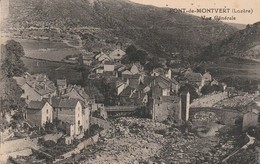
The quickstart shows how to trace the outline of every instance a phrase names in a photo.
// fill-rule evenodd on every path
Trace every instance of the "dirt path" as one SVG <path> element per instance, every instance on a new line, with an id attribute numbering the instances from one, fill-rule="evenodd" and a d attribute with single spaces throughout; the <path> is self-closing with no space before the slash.
<path id="1" fill-rule="evenodd" d="M 225 162 L 231 157 L 236 154 L 241 150 L 243 149 L 247 149 L 249 146 L 254 144 L 255 142 L 255 138 L 249 135 L 248 134 L 247 132 L 246 134 L 249 139 L 249 142 L 239 149 L 230 154 L 229 156 L 222 160 L 223 164 Z"/>

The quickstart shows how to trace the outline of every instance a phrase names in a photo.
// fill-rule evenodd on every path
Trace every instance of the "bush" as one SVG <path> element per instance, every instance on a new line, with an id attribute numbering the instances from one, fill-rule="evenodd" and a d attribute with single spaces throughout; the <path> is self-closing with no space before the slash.
<path id="1" fill-rule="evenodd" d="M 96 124 L 92 124 L 94 125 L 91 125 L 89 129 L 86 131 L 84 136 L 87 138 L 91 137 L 97 134 L 101 131 L 103 130 L 103 128 Z"/>
<path id="2" fill-rule="evenodd" d="M 54 147 L 56 143 L 55 142 L 51 140 L 48 140 L 43 142 L 43 146 L 48 148 L 53 147 Z"/>

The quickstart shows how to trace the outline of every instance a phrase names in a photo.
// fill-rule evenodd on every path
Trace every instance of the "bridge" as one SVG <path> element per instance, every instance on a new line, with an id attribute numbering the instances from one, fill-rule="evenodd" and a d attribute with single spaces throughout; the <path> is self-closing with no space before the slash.
<path id="1" fill-rule="evenodd" d="M 132 112 L 137 111 L 135 110 L 141 107 L 139 106 L 105 106 L 104 108 L 106 112 Z"/>
<path id="2" fill-rule="evenodd" d="M 218 116 L 224 124 L 231 124 L 231 125 L 235 124 L 235 121 L 243 116 L 243 112 L 238 111 L 234 109 L 222 108 L 206 107 L 201 107 L 199 108 L 190 108 L 190 114 L 189 118 L 192 120 L 193 119 L 195 114 L 199 112 L 212 112 L 216 114 L 216 116 Z"/>

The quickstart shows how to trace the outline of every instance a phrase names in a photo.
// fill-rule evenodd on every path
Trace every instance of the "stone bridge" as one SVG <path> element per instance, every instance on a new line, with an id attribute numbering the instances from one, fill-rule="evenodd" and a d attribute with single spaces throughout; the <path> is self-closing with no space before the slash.
<path id="1" fill-rule="evenodd" d="M 236 120 L 242 117 L 243 115 L 243 113 L 239 111 L 233 109 L 229 109 L 225 108 L 226 109 L 221 108 L 207 107 L 202 107 L 198 108 L 190 108 L 190 115 L 189 117 L 191 121 L 194 117 L 195 114 L 199 112 L 211 112 L 215 114 L 216 114 L 217 117 L 219 117 L 221 122 L 225 124 L 227 124 L 234 125 Z"/>
<path id="2" fill-rule="evenodd" d="M 104 108 L 106 112 L 133 112 L 138 108 L 140 107 L 138 106 L 105 106 Z"/>

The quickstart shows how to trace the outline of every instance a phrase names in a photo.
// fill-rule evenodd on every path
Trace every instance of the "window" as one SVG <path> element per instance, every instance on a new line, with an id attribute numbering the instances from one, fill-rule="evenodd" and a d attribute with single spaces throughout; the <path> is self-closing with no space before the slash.
<path id="1" fill-rule="evenodd" d="M 47 115 L 48 113 L 48 108 L 46 111 Z"/>
<path id="2" fill-rule="evenodd" d="M 48 115 L 46 118 L 46 121 L 49 121 Z"/>
<path id="3" fill-rule="evenodd" d="M 62 108 L 60 108 L 60 111 L 62 111 Z"/>

